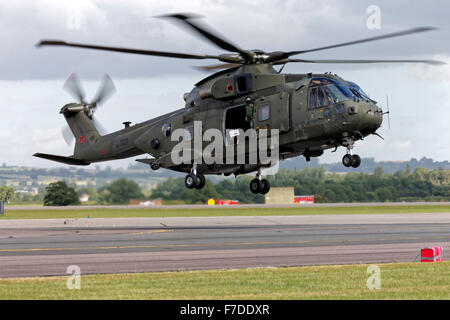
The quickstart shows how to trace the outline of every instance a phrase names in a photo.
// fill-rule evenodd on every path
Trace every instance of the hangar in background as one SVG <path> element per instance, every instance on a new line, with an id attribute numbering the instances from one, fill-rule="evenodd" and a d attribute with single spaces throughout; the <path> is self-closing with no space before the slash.
<path id="1" fill-rule="evenodd" d="M 273 187 L 265 196 L 265 204 L 295 204 L 293 203 L 300 204 L 314 204 L 314 195 L 295 195 L 293 187 Z"/>

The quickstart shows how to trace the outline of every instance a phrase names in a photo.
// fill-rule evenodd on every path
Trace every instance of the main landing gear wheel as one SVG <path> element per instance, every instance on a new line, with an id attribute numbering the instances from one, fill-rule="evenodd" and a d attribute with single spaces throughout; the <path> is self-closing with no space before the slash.
<path id="1" fill-rule="evenodd" d="M 266 194 L 269 192 L 270 188 L 270 184 L 268 180 L 267 179 L 263 179 L 255 178 L 250 183 L 250 189 L 252 193 L 256 194 L 260 193 L 261 194 Z"/>
<path id="2" fill-rule="evenodd" d="M 262 183 L 260 179 L 256 178 L 252 180 L 251 179 L 250 185 L 250 189 L 252 193 L 256 194 L 260 193 L 260 191 L 262 188 Z"/>
<path id="3" fill-rule="evenodd" d="M 201 189 L 205 186 L 206 180 L 203 174 L 199 173 L 198 173 L 196 177 L 197 179 L 196 178 L 196 183 L 195 188 L 197 189 Z"/>
<path id="4" fill-rule="evenodd" d="M 185 186 L 190 189 L 196 188 L 197 189 L 201 189 L 205 186 L 206 180 L 203 174 L 199 173 L 196 175 L 192 174 L 194 173 L 189 173 L 191 174 L 186 175 L 185 180 Z"/>
<path id="5" fill-rule="evenodd" d="M 343 156 L 342 162 L 345 167 L 351 167 L 355 168 L 359 167 L 361 163 L 361 159 L 359 155 L 356 154 L 354 155 L 347 154 Z"/>
<path id="6" fill-rule="evenodd" d="M 266 179 L 262 179 L 261 182 L 262 183 L 262 187 L 260 191 L 261 194 L 267 194 L 269 192 L 270 188 L 270 184 L 268 180 Z"/>
<path id="7" fill-rule="evenodd" d="M 187 174 L 185 178 L 185 186 L 190 189 L 191 189 L 195 188 L 197 180 L 197 178 L 196 176 L 192 174 Z"/>

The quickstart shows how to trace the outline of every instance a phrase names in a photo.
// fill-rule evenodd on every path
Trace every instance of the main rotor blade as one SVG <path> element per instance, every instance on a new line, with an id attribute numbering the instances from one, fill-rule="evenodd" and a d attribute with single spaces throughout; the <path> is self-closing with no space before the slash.
<path id="1" fill-rule="evenodd" d="M 418 63 L 422 63 L 434 65 L 445 65 L 446 62 L 435 60 L 384 60 L 362 59 L 351 59 L 345 60 L 347 59 L 316 60 L 294 59 L 286 59 L 278 61 L 271 63 L 275 65 L 278 64 L 282 64 L 290 62 L 313 63 L 365 63 Z"/>
<path id="2" fill-rule="evenodd" d="M 205 25 L 202 26 L 197 23 L 193 22 L 193 19 L 201 17 L 198 15 L 186 13 L 177 13 L 175 14 L 161 15 L 156 17 L 163 18 L 172 18 L 177 20 L 183 23 L 214 44 L 220 48 L 228 51 L 240 53 L 243 57 L 250 57 L 249 53 L 233 44 L 222 36 L 220 36 L 211 31 L 211 28 Z"/>
<path id="3" fill-rule="evenodd" d="M 108 74 L 105 74 L 103 78 L 102 82 L 97 91 L 96 95 L 91 104 L 95 105 L 94 106 L 102 104 L 108 99 L 115 93 L 116 89 L 112 80 Z"/>
<path id="4" fill-rule="evenodd" d="M 242 64 L 230 63 L 223 63 L 225 64 L 220 64 L 205 66 L 194 66 L 194 68 L 199 70 L 206 71 L 211 71 L 219 69 L 227 69 L 234 68 L 242 66 Z"/>
<path id="5" fill-rule="evenodd" d="M 296 51 L 284 52 L 283 53 L 279 52 L 273 52 L 273 58 L 269 60 L 272 61 L 284 59 L 294 55 L 312 52 L 329 49 L 347 46 L 362 43 L 368 42 L 397 37 L 428 31 L 437 30 L 433 27 L 419 27 L 403 31 L 391 33 L 374 37 L 366 38 L 358 40 L 336 44 L 334 45 L 326 46 L 312 49 Z"/>
<path id="6" fill-rule="evenodd" d="M 207 55 L 201 55 L 180 53 L 172 52 L 158 51 L 148 50 L 134 49 L 118 47 L 100 46 L 87 44 L 75 43 L 67 42 L 59 40 L 42 40 L 35 46 L 39 47 L 46 46 L 61 46 L 83 48 L 99 50 L 119 52 L 124 53 L 128 53 L 144 55 L 157 56 L 174 58 L 191 59 L 219 59 L 219 56 Z"/>
<path id="7" fill-rule="evenodd" d="M 79 103 L 84 103 L 85 93 L 76 73 L 72 73 L 65 82 L 63 88 L 67 91 L 75 98 L 76 98 Z"/>

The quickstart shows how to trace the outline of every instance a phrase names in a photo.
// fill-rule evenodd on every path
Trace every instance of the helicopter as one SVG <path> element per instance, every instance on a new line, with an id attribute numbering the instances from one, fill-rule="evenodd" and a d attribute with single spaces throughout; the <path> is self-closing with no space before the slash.
<path id="1" fill-rule="evenodd" d="M 102 134 L 98 123 L 94 117 L 94 112 L 115 90 L 111 79 L 106 75 L 96 97 L 90 102 L 85 101 L 85 95 L 76 75 L 72 75 L 66 82 L 65 87 L 79 102 L 65 104 L 60 111 L 67 121 L 71 134 L 76 140 L 73 156 L 65 156 L 37 153 L 34 156 L 71 165 L 87 165 L 97 162 L 126 158 L 146 154 L 152 157 L 135 160 L 147 164 L 154 170 L 163 168 L 186 173 L 185 184 L 187 188 L 202 189 L 206 183 L 205 175 L 237 175 L 256 172 L 256 176 L 250 183 L 250 192 L 264 194 L 270 191 L 270 182 L 262 176 L 262 168 L 273 166 L 278 161 L 303 155 L 309 162 L 311 157 L 319 157 L 328 149 L 342 147 L 347 148 L 342 160 L 343 166 L 357 168 L 361 162 L 360 156 L 353 153 L 354 143 L 370 135 L 377 135 L 386 112 L 355 83 L 344 79 L 330 72 L 322 74 L 317 73 L 293 74 L 281 73 L 287 63 L 329 64 L 346 63 L 422 63 L 441 66 L 444 62 L 433 60 L 382 60 L 362 59 L 344 60 L 340 59 L 320 60 L 295 59 L 290 57 L 303 54 L 434 30 L 434 27 L 420 27 L 363 39 L 305 50 L 265 52 L 259 49 L 245 50 L 229 41 L 200 22 L 197 14 L 177 13 L 159 16 L 176 21 L 226 52 L 219 55 L 206 55 L 113 47 L 69 42 L 58 40 L 41 40 L 36 47 L 61 46 L 173 58 L 202 60 L 209 59 L 218 60 L 223 63 L 200 68 L 216 72 L 199 81 L 189 93 L 184 94 L 184 107 L 156 118 L 132 125 L 126 120 L 122 129 L 108 134 Z M 238 139 L 251 129 L 256 140 L 269 136 L 271 142 L 259 148 L 272 155 L 274 148 L 272 139 L 276 136 L 277 158 L 271 163 L 264 162 L 257 156 L 251 162 L 249 148 L 240 148 L 244 161 L 218 161 L 211 163 L 190 159 L 182 162 L 174 161 L 175 148 L 180 145 L 180 135 L 173 139 L 177 129 L 183 130 L 188 152 L 195 153 L 193 136 L 211 129 L 221 132 L 224 137 L 221 142 L 228 149 L 236 150 L 237 145 L 249 146 L 249 139 Z M 225 154 L 220 150 L 214 150 L 215 159 L 224 160 Z M 206 140 L 200 143 L 200 153 L 205 148 Z M 231 157 L 235 160 L 240 155 L 238 151 Z M 200 123 L 200 129 L 193 128 Z M 281 65 L 279 71 L 274 68 Z"/>

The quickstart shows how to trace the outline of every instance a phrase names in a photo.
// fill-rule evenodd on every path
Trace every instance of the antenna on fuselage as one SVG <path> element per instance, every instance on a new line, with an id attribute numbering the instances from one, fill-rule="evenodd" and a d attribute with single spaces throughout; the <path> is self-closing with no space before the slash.
<path id="1" fill-rule="evenodd" d="M 389 131 L 391 129 L 390 126 L 390 117 L 389 113 L 390 115 L 389 104 L 389 98 L 387 94 L 386 96 L 386 102 L 387 112 L 384 112 L 383 115 L 386 114 L 387 114 L 388 118 L 388 127 Z"/>

